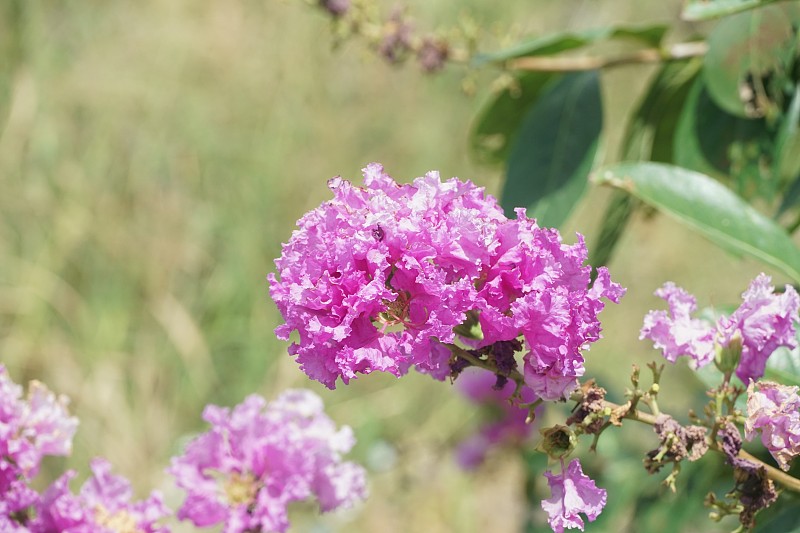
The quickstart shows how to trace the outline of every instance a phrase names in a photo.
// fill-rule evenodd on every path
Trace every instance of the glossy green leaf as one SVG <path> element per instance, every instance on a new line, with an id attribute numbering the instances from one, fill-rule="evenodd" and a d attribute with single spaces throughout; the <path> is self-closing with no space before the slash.
<path id="1" fill-rule="evenodd" d="M 520 75 L 492 96 L 483 106 L 472 126 L 469 135 L 469 143 L 472 155 L 481 163 L 494 164 L 505 162 L 527 111 L 531 108 L 542 93 L 547 84 L 559 78 L 557 74 L 537 72 L 527 72 Z"/>
<path id="2" fill-rule="evenodd" d="M 742 117 L 762 116 L 776 106 L 774 102 L 776 95 L 770 94 L 770 86 L 761 81 L 768 75 L 774 78 L 787 78 L 795 40 L 792 20 L 796 18 L 794 10 L 787 6 L 772 6 L 741 13 L 720 21 L 708 37 L 709 48 L 705 57 L 704 76 L 709 93 L 716 103 L 727 112 Z"/>
<path id="3" fill-rule="evenodd" d="M 673 217 L 727 250 L 751 256 L 784 272 L 796 281 L 800 281 L 800 252 L 786 232 L 774 222 L 757 211 L 740 197 L 709 176 L 678 167 L 659 163 L 623 163 L 598 171 L 596 180 L 600 183 L 624 189 L 646 203 Z"/>
<path id="4" fill-rule="evenodd" d="M 774 135 L 768 128 L 764 119 L 747 119 L 734 116 L 720 108 L 710 97 L 702 77 L 698 77 L 691 88 L 679 117 L 673 144 L 674 151 L 672 161 L 677 165 L 708 174 L 730 184 L 745 198 L 760 196 L 771 199 L 778 184 L 772 179 L 771 162 L 774 140 Z"/>
<path id="5" fill-rule="evenodd" d="M 625 39 L 634 40 L 649 47 L 659 47 L 668 26 L 660 25 L 643 26 L 597 28 L 576 32 L 567 32 L 552 34 L 532 39 L 498 52 L 477 55 L 473 60 L 473 66 L 480 66 L 492 62 L 500 62 L 516 58 L 531 56 L 551 55 L 586 46 L 603 40 L 614 39 Z"/>
<path id="6" fill-rule="evenodd" d="M 685 4 L 681 17 L 685 20 L 693 21 L 704 20 L 733 14 L 763 6 L 781 0 L 688 0 Z"/>
<path id="7" fill-rule="evenodd" d="M 528 207 L 528 216 L 536 218 L 542 226 L 557 227 L 567 218 L 588 184 L 587 178 L 595 157 L 602 128 L 602 106 L 598 73 L 591 71 L 566 75 L 547 90 L 525 116 L 508 161 L 507 177 L 500 201 L 509 216 L 513 216 L 515 207 Z"/>

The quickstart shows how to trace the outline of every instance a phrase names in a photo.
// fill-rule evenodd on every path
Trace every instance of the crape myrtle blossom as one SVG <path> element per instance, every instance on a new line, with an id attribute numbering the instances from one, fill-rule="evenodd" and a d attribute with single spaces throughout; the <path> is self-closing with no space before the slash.
<path id="1" fill-rule="evenodd" d="M 53 483 L 42 495 L 37 507 L 36 517 L 28 524 L 31 533 L 50 533 L 54 532 L 79 533 L 168 533 L 170 529 L 157 523 L 157 521 L 171 514 L 164 504 L 160 493 L 156 490 L 145 500 L 132 502 L 132 492 L 130 484 L 125 478 L 111 474 L 111 465 L 106 460 L 97 458 L 91 462 L 92 475 L 84 484 L 77 495 L 70 492 L 69 481 L 77 474 L 73 471 L 68 471 Z"/>
<path id="2" fill-rule="evenodd" d="M 734 340 L 742 343 L 740 359 L 735 373 L 744 383 L 762 377 L 767 359 L 781 345 L 792 349 L 797 345 L 795 331 L 800 298 L 792 286 L 787 285 L 783 293 L 775 294 L 770 277 L 762 273 L 751 282 L 749 288 L 742 294 L 743 302 L 729 317 L 722 316 L 713 324 L 691 317 L 697 308 L 695 297 L 669 282 L 656 292 L 657 296 L 667 301 L 670 311 L 656 310 L 646 314 L 639 339 L 647 338 L 653 341 L 656 348 L 671 362 L 684 355 L 691 358 L 691 365 L 695 368 L 703 367 L 714 359 L 716 350 L 730 347 Z"/>
<path id="3" fill-rule="evenodd" d="M 401 377 L 412 367 L 443 381 L 450 373 L 451 350 L 446 346 L 462 339 L 453 330 L 466 322 L 467 313 L 477 314 L 481 335 L 470 347 L 479 348 L 521 337 L 525 340 L 524 374 L 527 385 L 542 399 L 566 398 L 584 371 L 582 351 L 601 336 L 597 313 L 603 308 L 602 297 L 617 302 L 624 292 L 601 267 L 594 285 L 589 290 L 591 267 L 584 265 L 588 254 L 582 236 L 575 245 L 564 245 L 557 230 L 541 228 L 520 209 L 516 219 L 506 219 L 495 199 L 473 184 L 453 178 L 443 182 L 436 171 L 400 186 L 374 162 L 365 168 L 363 189 L 337 177 L 328 182 L 335 198 L 304 215 L 276 263 L 278 273 L 269 275 L 270 293 L 286 322 L 275 331 L 285 341 L 296 330 L 300 339 L 289 347 L 306 374 L 333 389 L 338 378 L 346 383 L 358 375 L 382 370 Z"/>
<path id="4" fill-rule="evenodd" d="M 51 392 L 40 382 L 34 381 L 30 383 L 27 396 L 23 398 L 22 387 L 12 382 L 5 367 L 0 364 L 0 492 L 19 476 L 31 479 L 38 471 L 42 457 L 46 455 L 67 455 L 71 453 L 73 436 L 78 424 L 77 419 L 68 415 L 67 409 L 68 399 L 63 396 L 57 396 Z"/>
<path id="5" fill-rule="evenodd" d="M 187 491 L 187 498 L 177 513 L 178 519 L 191 521 L 195 526 L 204 527 L 224 523 L 224 532 L 231 533 L 251 531 L 268 532 L 282 532 L 288 529 L 287 505 L 291 502 L 316 497 L 323 512 L 349 506 L 366 496 L 364 468 L 341 459 L 354 445 L 354 436 L 349 426 L 337 429 L 333 421 L 324 413 L 321 399 L 308 390 L 288 390 L 269 405 L 261 396 L 252 395 L 231 410 L 211 405 L 204 410 L 203 417 L 213 427 L 189 443 L 184 454 L 173 459 L 169 472 L 175 476 L 178 486 Z"/>
<path id="6" fill-rule="evenodd" d="M 34 381 L 30 383 L 27 395 L 23 397 L 23 388 L 12 382 L 5 367 L 0 364 L 0 530 L 14 531 L 16 527 L 12 528 L 13 516 L 20 516 L 38 501 L 38 494 L 28 486 L 28 481 L 38 474 L 42 458 L 47 455 L 68 455 L 72 448 L 72 440 L 78 421 L 67 413 L 68 398 L 54 395 L 41 383 Z"/>
<path id="7" fill-rule="evenodd" d="M 797 386 L 787 386 L 768 381 L 750 382 L 747 391 L 747 418 L 745 422 L 745 435 L 748 440 L 752 440 L 757 432 L 761 432 L 761 440 L 784 471 L 789 470 L 791 460 L 800 453 L 800 398 Z"/>
<path id="8" fill-rule="evenodd" d="M 458 445 L 456 456 L 459 465 L 465 469 L 473 469 L 482 464 L 491 448 L 507 444 L 519 444 L 529 437 L 533 429 L 533 424 L 527 424 L 528 408 L 520 406 L 520 403 L 532 403 L 536 398 L 530 389 L 522 389 L 520 398 L 512 398 L 515 387 L 513 382 L 505 380 L 498 383 L 497 376 L 485 370 L 473 367 L 462 371 L 455 382 L 456 389 L 472 402 L 479 405 L 488 418 L 476 433 L 467 438 Z"/>
<path id="9" fill-rule="evenodd" d="M 584 521 L 580 515 L 585 514 L 589 521 L 594 521 L 606 505 L 607 493 L 605 489 L 598 488 L 590 478 L 584 474 L 578 459 L 573 459 L 565 469 L 563 459 L 561 463 L 562 469 L 561 474 L 554 474 L 550 471 L 545 472 L 551 492 L 551 497 L 542 501 L 542 507 L 548 515 L 548 522 L 552 530 L 556 533 L 562 533 L 566 529 L 576 529 L 584 530 Z"/>

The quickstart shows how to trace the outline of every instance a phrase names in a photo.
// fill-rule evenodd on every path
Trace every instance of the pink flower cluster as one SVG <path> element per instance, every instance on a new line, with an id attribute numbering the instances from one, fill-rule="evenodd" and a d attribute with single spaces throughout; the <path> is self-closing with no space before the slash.
<path id="1" fill-rule="evenodd" d="M 551 492 L 551 497 L 542 501 L 542 507 L 548 515 L 548 521 L 552 530 L 556 533 L 563 533 L 564 529 L 572 529 L 577 528 L 584 531 L 584 522 L 580 515 L 585 514 L 589 521 L 594 521 L 604 508 L 607 500 L 607 493 L 605 489 L 598 488 L 590 478 L 584 474 L 578 459 L 573 459 L 565 469 L 562 459 L 562 470 L 560 474 L 553 474 L 549 471 L 545 472 Z"/>
<path id="2" fill-rule="evenodd" d="M 532 403 L 536 398 L 530 389 L 523 389 L 518 401 L 511 398 L 515 388 L 514 383 L 510 381 L 501 382 L 502 386 L 497 388 L 497 376 L 485 370 L 472 367 L 465 369 L 459 376 L 455 383 L 456 388 L 466 397 L 482 408 L 488 418 L 476 433 L 459 444 L 456 454 L 457 460 L 461 467 L 465 469 L 475 468 L 483 463 L 489 450 L 493 447 L 508 444 L 520 444 L 529 437 L 535 425 L 526 423 L 529 409 L 518 406 L 519 403 Z"/>
<path id="3" fill-rule="evenodd" d="M 465 322 L 467 311 L 477 313 L 482 336 L 475 349 L 522 336 L 526 342 L 524 373 L 527 384 L 540 398 L 557 399 L 568 395 L 584 371 L 582 351 L 600 337 L 599 311 L 603 308 L 602 296 L 617 302 L 624 292 L 603 267 L 589 290 L 591 267 L 583 265 L 588 255 L 581 235 L 575 245 L 564 245 L 557 230 L 541 228 L 520 209 L 516 220 L 507 219 L 493 198 L 481 188 L 454 178 L 443 182 L 434 171 L 408 185 L 399 185 L 376 163 L 364 168 L 364 189 L 336 177 L 328 183 L 335 198 L 303 216 L 277 262 L 278 276 L 270 274 L 270 293 L 286 322 L 275 331 L 285 341 L 296 330 L 300 339 L 289 348 L 306 374 L 334 389 L 338 377 L 346 383 L 358 374 L 383 370 L 402 377 L 412 365 L 440 380 L 449 375 L 451 353 L 446 345 L 456 342 L 455 328 Z"/>
<path id="4" fill-rule="evenodd" d="M 190 521 L 200 528 L 224 523 L 224 532 L 237 533 L 249 531 L 280 532 L 288 530 L 287 504 L 316 496 L 323 511 L 349 506 L 366 495 L 364 470 L 354 463 L 342 461 L 342 456 L 354 446 L 354 438 L 349 426 L 337 429 L 333 421 L 325 415 L 320 398 L 308 390 L 289 390 L 271 404 L 254 394 L 231 410 L 211 405 L 204 410 L 203 417 L 212 428 L 189 443 L 184 454 L 173 459 L 169 472 L 175 476 L 178 485 L 189 494 L 178 512 L 178 518 Z"/>
<path id="5" fill-rule="evenodd" d="M 142 533 L 165 533 L 169 531 L 155 522 L 170 513 L 164 506 L 158 492 L 141 502 L 131 502 L 131 486 L 124 478 L 110 475 L 110 463 L 99 458 L 92 462 L 93 476 L 85 483 L 77 496 L 69 492 L 69 482 L 77 473 L 69 470 L 41 494 L 31 488 L 28 483 L 38 472 L 42 458 L 47 455 L 67 455 L 71 453 L 72 439 L 79 421 L 67 413 L 67 397 L 57 397 L 38 381 L 31 382 L 26 400 L 22 398 L 22 388 L 11 381 L 4 366 L 0 365 L 0 531 L 27 533 L 115 533 L 131 531 Z"/>
<path id="6" fill-rule="evenodd" d="M 67 410 L 68 398 L 61 396 L 57 397 L 42 384 L 35 381 L 31 382 L 26 399 L 22 399 L 22 387 L 12 382 L 4 366 L 0 364 L 0 491 L 9 481 L 22 477 L 29 479 L 35 476 L 38 471 L 43 455 L 68 455 L 71 451 L 72 439 L 78 424 L 77 419 L 68 415 Z"/>
<path id="7" fill-rule="evenodd" d="M 750 382 L 747 391 L 748 396 L 747 405 L 747 418 L 745 422 L 745 435 L 748 440 L 752 440 L 759 431 L 763 445 L 767 448 L 783 470 L 790 470 L 790 461 L 800 453 L 800 398 L 797 386 L 786 386 L 768 381 Z"/>
<path id="8" fill-rule="evenodd" d="M 354 445 L 353 433 L 347 426 L 337 430 L 333 421 L 324 414 L 321 399 L 309 391 L 288 391 L 270 405 L 254 394 L 231 411 L 211 405 L 205 409 L 204 416 L 213 429 L 190 442 L 184 455 L 174 458 L 170 471 L 189 495 L 178 514 L 178 518 L 191 520 L 196 526 L 208 526 L 224 522 L 226 532 L 260 531 L 264 532 L 285 531 L 288 527 L 286 507 L 289 502 L 316 496 L 323 511 L 349 505 L 366 495 L 364 469 L 341 459 Z M 168 533 L 170 529 L 157 522 L 172 513 L 164 504 L 160 493 L 154 490 L 146 500 L 132 501 L 131 485 L 125 478 L 111 474 L 111 463 L 99 458 L 91 462 L 92 474 L 76 495 L 70 491 L 69 484 L 77 472 L 67 471 L 40 494 L 28 485 L 37 472 L 43 455 L 69 455 L 77 420 L 66 413 L 67 398 L 55 396 L 37 381 L 31 384 L 27 399 L 22 399 L 22 388 L 11 381 L 4 367 L 0 364 L 0 531 L 14 533 Z"/>
<path id="9" fill-rule="evenodd" d="M 797 345 L 795 331 L 800 298 L 794 288 L 788 285 L 783 293 L 775 294 L 770 277 L 762 273 L 752 281 L 749 287 L 743 294 L 743 303 L 728 317 L 720 317 L 714 325 L 691 316 L 696 310 L 696 300 L 691 294 L 668 282 L 654 294 L 667 301 L 670 312 L 661 310 L 651 311 L 646 315 L 639 339 L 647 338 L 653 341 L 656 348 L 662 350 L 664 357 L 674 363 L 679 356 L 689 356 L 695 369 L 704 366 L 714 359 L 717 347 L 727 348 L 735 337 L 742 340 L 741 358 L 735 373 L 745 383 L 763 376 L 767 359 L 780 346 L 792 348 Z"/>
<path id="10" fill-rule="evenodd" d="M 42 458 L 47 455 L 67 455 L 71 452 L 72 440 L 78 421 L 67 413 L 67 399 L 62 396 L 57 397 L 39 382 L 31 382 L 26 399 L 21 386 L 12 382 L 4 366 L 0 364 L 0 529 L 12 531 L 12 516 L 24 511 L 38 501 L 38 494 L 28 487 L 28 483 L 38 472 Z"/>
<path id="11" fill-rule="evenodd" d="M 69 481 L 77 474 L 73 471 L 68 471 L 57 480 L 43 493 L 40 501 L 37 505 L 36 517 L 27 525 L 32 533 L 48 533 L 55 532 L 78 533 L 120 533 L 125 532 L 148 533 L 168 533 L 169 529 L 156 523 L 171 513 L 164 504 L 160 493 L 155 491 L 144 501 L 131 501 L 132 493 L 130 484 L 125 478 L 111 474 L 111 465 L 105 459 L 94 459 L 91 464 L 92 475 L 83 485 L 78 495 L 72 494 L 69 489 Z"/>

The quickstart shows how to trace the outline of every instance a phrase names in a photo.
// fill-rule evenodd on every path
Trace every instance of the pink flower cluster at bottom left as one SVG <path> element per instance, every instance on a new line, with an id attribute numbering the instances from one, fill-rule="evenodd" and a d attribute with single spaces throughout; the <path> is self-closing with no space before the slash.
<path id="1" fill-rule="evenodd" d="M 286 507 L 291 502 L 315 496 L 324 512 L 348 505 L 366 496 L 365 473 L 362 467 L 342 460 L 342 455 L 351 449 L 355 441 L 350 427 L 338 428 L 324 413 L 321 399 L 309 390 L 294 390 L 286 392 L 271 404 L 255 394 L 231 410 L 208 405 L 203 415 L 213 429 L 190 442 L 184 455 L 174 458 L 170 471 L 176 478 L 177 484 L 188 492 L 188 498 L 178 512 L 178 518 L 188 520 L 201 527 L 224 523 L 225 532 L 259 531 L 264 533 L 285 531 L 289 526 Z M 0 364 L 0 531 L 14 533 L 168 533 L 170 528 L 161 521 L 171 513 L 156 490 L 146 500 L 134 501 L 130 484 L 125 478 L 111 474 L 110 462 L 98 458 L 91 462 L 91 474 L 76 495 L 70 491 L 69 483 L 77 474 L 71 470 L 66 472 L 40 494 L 29 483 L 37 475 L 43 455 L 69 455 L 78 420 L 67 413 L 67 398 L 57 397 L 37 381 L 31 384 L 27 398 L 22 398 L 22 388 L 11 381 L 4 366 Z"/>
<path id="2" fill-rule="evenodd" d="M 355 463 L 342 461 L 342 455 L 350 450 L 356 441 L 348 426 L 337 429 L 333 421 L 324 413 L 321 398 L 307 390 L 290 390 L 268 405 L 262 397 L 253 395 L 231 410 L 214 406 L 205 408 L 203 417 L 213 427 L 190 442 L 184 455 L 173 459 L 170 471 L 175 477 L 179 486 L 187 491 L 188 498 L 178 512 L 178 517 L 201 527 L 224 523 L 224 531 L 232 533 L 250 531 L 286 531 L 289 526 L 286 507 L 291 502 L 316 496 L 323 511 L 349 506 L 366 496 L 365 471 Z"/>

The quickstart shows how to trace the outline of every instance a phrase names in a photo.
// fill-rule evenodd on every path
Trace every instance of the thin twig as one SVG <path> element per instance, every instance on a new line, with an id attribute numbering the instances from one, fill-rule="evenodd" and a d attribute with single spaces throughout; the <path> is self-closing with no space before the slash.
<path id="1" fill-rule="evenodd" d="M 789 490 L 800 493 L 800 480 L 784 472 L 779 469 L 767 464 L 743 450 L 739 450 L 738 457 L 752 462 L 765 469 L 768 478 L 780 483 Z M 654 415 L 642 412 L 636 409 L 630 409 L 624 417 L 633 420 L 651 425 L 655 424 L 656 418 Z M 603 400 L 603 406 L 613 410 L 623 407 L 618 404 Z M 720 453 L 725 453 L 713 442 L 711 448 Z M 580 398 L 580 392 L 572 395 L 571 399 L 575 401 L 576 395 Z"/>

